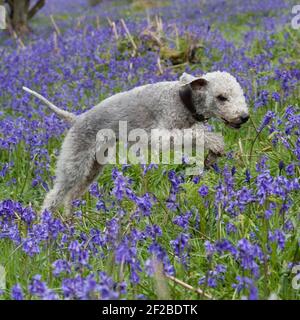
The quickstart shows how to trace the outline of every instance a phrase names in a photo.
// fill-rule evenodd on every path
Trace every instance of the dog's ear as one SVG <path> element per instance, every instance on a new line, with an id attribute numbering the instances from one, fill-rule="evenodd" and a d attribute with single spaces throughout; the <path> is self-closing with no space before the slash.
<path id="1" fill-rule="evenodd" d="M 193 117 L 198 121 L 204 121 L 205 119 L 204 115 L 197 112 L 196 108 L 194 104 L 193 97 L 193 89 L 191 84 L 196 81 L 198 80 L 193 80 L 191 83 L 184 85 L 180 88 L 179 93 L 180 98 L 185 107 L 189 110 Z"/>
<path id="2" fill-rule="evenodd" d="M 189 84 L 193 81 L 197 79 L 195 76 L 188 74 L 184 72 L 181 76 L 179 80 L 182 84 L 183 85 Z"/>
<path id="3" fill-rule="evenodd" d="M 192 75 L 185 73 L 184 72 L 180 78 L 180 81 L 183 86 L 189 85 L 189 87 L 193 90 L 200 90 L 207 86 L 208 82 L 205 78 L 201 77 L 196 77 Z"/>
<path id="4" fill-rule="evenodd" d="M 187 106 L 190 110 L 191 106 L 190 108 L 191 105 L 193 109 L 194 108 L 193 104 L 192 95 L 192 90 L 190 85 L 185 85 L 184 87 L 183 85 L 179 92 L 180 96 L 181 99 L 185 106 Z"/>
<path id="5" fill-rule="evenodd" d="M 190 87 L 191 85 L 192 90 L 200 90 L 204 88 L 208 85 L 209 82 L 206 79 L 202 78 L 196 78 L 196 79 L 190 82 Z"/>
<path id="6" fill-rule="evenodd" d="M 193 106 L 193 98 L 192 100 L 193 91 L 199 91 L 206 87 L 209 83 L 206 79 L 202 78 L 197 78 L 190 75 L 184 73 L 183 76 L 187 76 L 190 78 L 188 82 L 182 85 L 180 91 L 180 95 L 181 99 L 186 106 Z"/>

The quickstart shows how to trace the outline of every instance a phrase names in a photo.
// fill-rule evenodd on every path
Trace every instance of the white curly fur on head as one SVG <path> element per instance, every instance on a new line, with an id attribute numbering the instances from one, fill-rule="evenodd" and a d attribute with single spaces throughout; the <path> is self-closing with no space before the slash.
<path id="1" fill-rule="evenodd" d="M 202 78 L 208 81 L 208 85 L 207 89 L 208 91 L 207 98 L 211 100 L 207 103 L 213 106 L 211 109 L 216 117 L 221 118 L 232 124 L 239 123 L 240 121 L 240 117 L 246 117 L 248 114 L 248 109 L 245 98 L 244 93 L 240 85 L 237 81 L 235 77 L 228 73 L 224 72 L 217 71 L 205 74 Z"/>
<path id="2" fill-rule="evenodd" d="M 214 72 L 207 73 L 200 77 L 196 77 L 187 73 L 183 73 L 179 80 L 182 86 L 192 84 L 200 79 L 204 79 L 208 82 L 198 90 L 194 90 L 194 100 L 199 113 L 204 113 L 208 118 L 213 117 L 219 118 L 233 126 L 239 126 L 243 117 L 248 117 L 248 109 L 242 88 L 234 76 L 233 76 L 227 72 L 216 71 Z"/>

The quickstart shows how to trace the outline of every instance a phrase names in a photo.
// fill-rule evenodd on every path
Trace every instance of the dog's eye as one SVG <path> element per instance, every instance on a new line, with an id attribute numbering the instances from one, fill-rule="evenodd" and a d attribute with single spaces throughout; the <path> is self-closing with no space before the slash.
<path id="1" fill-rule="evenodd" d="M 228 101 L 228 98 L 224 97 L 226 96 L 220 95 L 216 97 L 218 98 L 217 99 L 223 102 L 226 101 Z"/>

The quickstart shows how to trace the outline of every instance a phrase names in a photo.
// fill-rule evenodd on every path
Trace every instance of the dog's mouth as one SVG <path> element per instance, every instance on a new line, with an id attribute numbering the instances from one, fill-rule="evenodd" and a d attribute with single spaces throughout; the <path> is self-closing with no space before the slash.
<path id="1" fill-rule="evenodd" d="M 230 127 L 235 129 L 239 129 L 241 128 L 241 124 L 236 123 L 232 122 L 229 121 L 224 118 L 222 118 L 222 119 L 225 124 L 226 125 Z"/>

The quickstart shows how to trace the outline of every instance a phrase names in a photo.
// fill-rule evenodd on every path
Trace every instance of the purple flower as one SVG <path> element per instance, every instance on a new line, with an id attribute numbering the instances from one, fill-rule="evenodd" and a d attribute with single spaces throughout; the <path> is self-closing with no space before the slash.
<path id="1" fill-rule="evenodd" d="M 281 159 L 278 166 L 280 171 L 284 168 L 284 163 Z"/>
<path id="2" fill-rule="evenodd" d="M 268 240 L 271 242 L 276 242 L 281 251 L 282 250 L 285 248 L 285 244 L 286 240 L 284 232 L 278 229 L 277 229 L 272 233 L 270 230 L 268 236 Z"/>
<path id="3" fill-rule="evenodd" d="M 24 296 L 23 291 L 20 285 L 21 284 L 18 284 L 14 285 L 11 291 L 11 298 L 14 300 L 24 300 Z"/>
<path id="4" fill-rule="evenodd" d="M 294 230 L 294 226 L 292 221 L 291 220 L 287 220 L 284 225 L 284 230 L 288 232 L 290 232 Z"/>
<path id="5" fill-rule="evenodd" d="M 173 223 L 183 228 L 184 229 L 186 229 L 188 227 L 189 223 L 189 219 L 191 218 L 192 214 L 191 212 L 187 212 L 185 215 L 181 215 L 177 216 L 173 219 Z"/>
<path id="6" fill-rule="evenodd" d="M 188 256 L 188 251 L 189 249 L 188 244 L 190 237 L 189 235 L 185 233 L 181 233 L 175 240 L 171 240 L 170 243 L 173 248 L 175 255 L 176 256 L 177 256 L 185 267 L 187 266 L 188 260 L 187 262 Z"/>
<path id="7" fill-rule="evenodd" d="M 258 263 L 263 261 L 264 257 L 264 255 L 259 245 L 250 243 L 247 239 L 241 239 L 238 243 L 238 257 L 241 263 L 242 267 L 246 270 L 251 270 L 252 274 L 256 277 L 260 276 L 259 275 L 259 265 Z"/>
<path id="8" fill-rule="evenodd" d="M 295 166 L 294 164 L 290 164 L 288 165 L 287 165 L 285 169 L 286 169 L 286 171 L 287 175 L 292 176 L 296 175 L 295 174 Z"/>
<path id="9" fill-rule="evenodd" d="M 260 126 L 260 130 L 261 130 L 265 127 L 274 119 L 275 119 L 276 116 L 274 112 L 272 111 L 267 111 L 267 112 L 264 117 L 262 121 Z"/>
<path id="10" fill-rule="evenodd" d="M 147 192 L 144 196 L 138 197 L 135 198 L 135 202 L 138 206 L 141 212 L 144 216 L 150 216 L 152 207 L 152 200 L 149 194 Z"/>
<path id="11" fill-rule="evenodd" d="M 149 253 L 154 256 L 157 260 L 163 262 L 164 272 L 169 275 L 173 275 L 175 274 L 175 270 L 173 266 L 170 262 L 169 258 L 166 252 L 157 242 L 153 242 L 149 247 Z"/>
<path id="12" fill-rule="evenodd" d="M 194 179 L 192 180 L 194 184 L 198 184 L 200 180 L 200 176 L 196 176 L 192 178 Z"/>
<path id="13" fill-rule="evenodd" d="M 272 95 L 273 100 L 277 101 L 275 102 L 280 102 L 280 94 L 277 92 L 273 92 Z"/>
<path id="14" fill-rule="evenodd" d="M 147 225 L 145 230 L 145 234 L 146 236 L 151 238 L 153 241 L 157 239 L 155 238 L 158 237 L 162 236 L 162 230 L 160 226 L 156 225 Z M 143 238 L 143 235 L 142 236 Z"/>
<path id="15" fill-rule="evenodd" d="M 255 285 L 253 280 L 247 277 L 245 277 L 237 276 L 236 280 L 239 282 L 236 284 L 232 284 L 233 288 L 237 289 L 238 293 L 245 289 L 248 290 L 249 294 L 249 296 L 248 294 L 249 300 L 257 300 L 258 298 L 258 290 L 256 286 Z"/>
<path id="16" fill-rule="evenodd" d="M 71 271 L 71 267 L 69 262 L 65 260 L 61 259 L 58 260 L 57 260 L 52 264 L 53 270 L 53 275 L 57 277 L 58 276 L 62 273 L 70 273 Z"/>
<path id="17" fill-rule="evenodd" d="M 206 254 L 209 258 L 210 257 L 216 252 L 216 248 L 215 247 L 210 241 L 206 240 L 204 243 Z"/>
<path id="18" fill-rule="evenodd" d="M 41 296 L 46 292 L 47 288 L 46 284 L 44 282 L 40 281 L 41 279 L 41 275 L 38 275 L 34 276 L 31 283 L 28 288 L 30 294 L 34 295 Z"/>
<path id="19" fill-rule="evenodd" d="M 208 195 L 208 191 L 209 191 L 207 186 L 203 185 L 199 188 L 198 192 L 202 197 L 206 197 Z"/>
<path id="20" fill-rule="evenodd" d="M 215 245 L 216 250 L 220 253 L 225 252 L 229 252 L 234 256 L 236 256 L 238 252 L 234 245 L 228 240 L 226 239 L 222 239 L 224 240 L 217 241 Z"/>
<path id="21" fill-rule="evenodd" d="M 264 106 L 268 103 L 269 93 L 269 92 L 265 90 L 263 90 L 259 93 L 259 97 L 258 99 L 255 103 L 255 107 L 257 107 L 255 108 Z"/>
<path id="22" fill-rule="evenodd" d="M 226 227 L 226 233 L 228 234 L 232 233 L 236 233 L 237 231 L 237 229 L 235 225 L 229 222 L 228 224 L 227 222 L 225 229 Z"/>
<path id="23" fill-rule="evenodd" d="M 47 287 L 46 283 L 41 281 L 41 275 L 35 275 L 32 279 L 31 283 L 29 284 L 28 289 L 30 294 L 38 297 L 43 299 L 44 300 L 57 300 L 58 298 L 57 294 L 56 294 L 51 290 Z"/>
<path id="24" fill-rule="evenodd" d="M 128 178 L 124 177 L 123 173 L 114 168 L 112 172 L 112 177 L 114 181 L 114 187 L 112 191 L 113 195 L 118 199 L 116 200 L 122 200 L 126 194 L 131 194 L 131 191 L 129 187 L 128 188 L 129 182 Z"/>
<path id="25" fill-rule="evenodd" d="M 209 270 L 206 277 L 202 277 L 198 282 L 200 285 L 205 283 L 206 279 L 207 280 L 207 284 L 209 287 L 216 288 L 218 284 L 218 281 L 224 281 L 224 275 L 226 272 L 227 268 L 225 265 L 219 264 L 215 266 L 216 267 L 212 270 Z"/>
<path id="26" fill-rule="evenodd" d="M 150 258 L 146 260 L 145 265 L 145 271 L 148 276 L 153 276 L 153 274 L 154 274 L 156 270 L 156 266 L 157 262 L 154 258 Z"/>
<path id="27" fill-rule="evenodd" d="M 245 180 L 248 184 L 250 182 L 251 178 L 250 170 L 248 169 L 247 168 L 245 174 L 246 178 Z"/>

